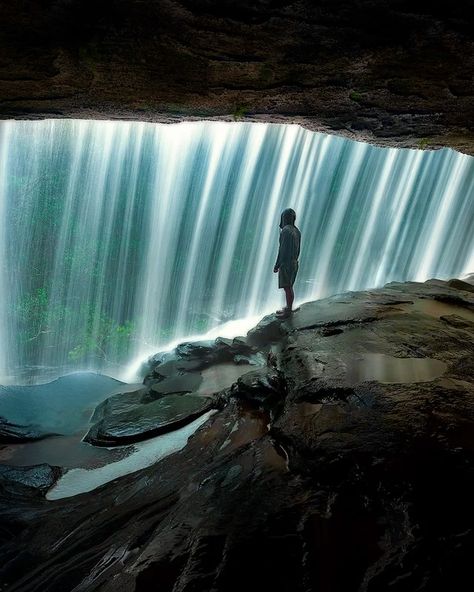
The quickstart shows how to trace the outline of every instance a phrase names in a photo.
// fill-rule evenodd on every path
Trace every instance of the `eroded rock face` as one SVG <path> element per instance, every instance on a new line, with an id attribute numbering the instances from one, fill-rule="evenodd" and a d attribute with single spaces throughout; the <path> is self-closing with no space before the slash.
<path id="1" fill-rule="evenodd" d="M 2 24 L 0 76 L 0 111 L 2 117 L 60 117 L 119 118 L 169 122 L 187 119 L 216 119 L 255 121 L 296 122 L 314 130 L 327 131 L 386 145 L 421 147 L 450 146 L 464 152 L 474 153 L 473 25 L 470 2 L 443 3 L 384 0 L 375 3 L 369 0 L 337 2 L 298 0 L 240 2 L 213 0 L 85 2 L 81 0 L 45 3 L 36 0 L 19 3 L 2 2 Z"/>
<path id="2" fill-rule="evenodd" d="M 285 592 L 436 591 L 461 588 L 470 575 L 474 537 L 474 294 L 459 283 L 434 282 L 390 285 L 380 290 L 346 294 L 302 306 L 299 312 L 281 323 L 283 336 L 272 358 L 277 364 L 242 377 L 225 395 L 227 402 L 190 440 L 182 451 L 156 465 L 108 484 L 91 493 L 55 503 L 35 499 L 27 503 L 0 491 L 3 533 L 15 532 L 17 536 L 2 538 L 0 576 L 8 591 L 61 590 L 147 592 L 158 584 L 164 592 L 270 590 Z"/>

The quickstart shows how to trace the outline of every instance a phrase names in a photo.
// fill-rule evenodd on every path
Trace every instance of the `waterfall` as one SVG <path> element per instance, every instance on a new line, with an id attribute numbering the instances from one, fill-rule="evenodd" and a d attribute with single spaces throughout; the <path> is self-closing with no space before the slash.
<path id="1" fill-rule="evenodd" d="M 282 304 L 272 269 L 277 251 L 279 214 L 284 207 L 294 207 L 302 234 L 300 269 L 295 289 L 298 302 L 337 293 L 382 285 L 391 280 L 425 280 L 432 276 L 447 278 L 474 271 L 474 159 L 449 150 L 429 151 L 385 149 L 304 130 L 297 126 L 238 123 L 188 123 L 165 125 L 131 122 L 55 120 L 47 121 L 5 121 L 0 126 L 0 381 L 34 380 L 43 372 L 61 372 L 71 369 L 100 369 L 120 378 L 127 362 L 185 336 L 203 334 L 227 320 L 259 316 Z"/>
<path id="2" fill-rule="evenodd" d="M 9 127 L 4 125 L 0 132 L 0 379 L 7 373 L 9 366 L 8 340 L 10 336 L 7 320 L 7 305 L 6 298 L 8 297 L 7 284 L 7 274 L 6 259 L 5 255 L 6 251 L 6 230 L 5 217 L 6 213 L 5 209 L 7 189 L 6 181 L 7 177 L 7 148 L 9 141 Z"/>

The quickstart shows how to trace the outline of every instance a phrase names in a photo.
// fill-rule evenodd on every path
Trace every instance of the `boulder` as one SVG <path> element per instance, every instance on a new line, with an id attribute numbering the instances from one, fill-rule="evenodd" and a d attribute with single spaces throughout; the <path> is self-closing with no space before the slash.
<path id="1" fill-rule="evenodd" d="M 126 412 L 142 404 L 149 389 L 141 386 L 133 390 L 129 391 L 128 390 L 114 394 L 97 406 L 94 411 L 91 418 L 91 423 L 94 424 L 109 416 L 116 415 Z"/>
<path id="2" fill-rule="evenodd" d="M 234 355 L 232 359 L 233 363 L 239 365 L 246 364 L 254 366 L 263 366 L 266 364 L 268 355 L 268 348 L 262 347 L 262 351 L 258 351 L 255 347 L 253 353 L 238 354 Z"/>
<path id="3" fill-rule="evenodd" d="M 244 338 L 228 339 L 219 337 L 214 340 L 206 340 L 179 344 L 172 352 L 165 352 L 157 354 L 150 358 L 148 362 L 149 370 L 144 379 L 144 384 L 151 385 L 169 378 L 174 378 L 179 375 L 198 372 L 215 364 L 234 361 L 235 356 L 246 356 L 249 364 L 259 364 L 261 360 L 257 355 L 259 349 L 250 344 Z M 242 357 L 235 363 L 246 363 Z"/>
<path id="4" fill-rule="evenodd" d="M 5 465 L 0 465 L 0 495 L 10 495 L 15 496 L 19 495 L 27 497 L 43 496 L 56 482 L 62 474 L 62 468 L 51 466 L 47 464 L 39 464 L 41 465 L 16 467 Z"/>
<path id="5" fill-rule="evenodd" d="M 458 290 L 470 292 L 474 292 L 474 285 L 471 283 L 467 281 L 463 281 L 459 279 L 452 279 L 447 282 L 447 286 L 454 288 Z"/>
<path id="6" fill-rule="evenodd" d="M 170 394 L 145 404 L 138 400 L 135 405 L 131 404 L 124 409 L 118 409 L 111 406 L 106 407 L 102 414 L 102 418 L 91 427 L 84 440 L 98 446 L 110 446 L 127 444 L 143 440 L 178 429 L 189 423 L 212 408 L 215 401 L 210 397 L 191 395 Z"/>
<path id="7" fill-rule="evenodd" d="M 258 323 L 256 327 L 250 330 L 247 335 L 248 343 L 257 347 L 262 346 L 279 341 L 286 333 L 285 329 L 281 326 L 284 325 L 284 320 L 279 318 L 274 313 L 266 316 Z"/>
<path id="8" fill-rule="evenodd" d="M 284 387 L 277 372 L 269 368 L 261 368 L 247 373 L 240 377 L 231 389 L 231 395 L 236 398 L 244 400 L 259 405 L 263 404 L 270 405 L 282 400 L 284 396 Z"/>
<path id="9" fill-rule="evenodd" d="M 183 359 L 194 359 L 205 360 L 210 357 L 214 356 L 219 346 L 215 341 L 211 340 L 205 340 L 207 341 L 189 342 L 179 344 L 175 349 L 177 356 Z"/>

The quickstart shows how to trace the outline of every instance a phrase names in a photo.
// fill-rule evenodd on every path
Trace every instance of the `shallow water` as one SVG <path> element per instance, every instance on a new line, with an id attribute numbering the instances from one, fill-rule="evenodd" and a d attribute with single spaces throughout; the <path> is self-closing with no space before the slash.
<path id="1" fill-rule="evenodd" d="M 399 358 L 379 353 L 369 353 L 346 362 L 346 377 L 349 383 L 358 383 L 368 381 L 376 381 L 387 384 L 400 383 L 411 383 L 432 381 L 443 375 L 448 366 L 442 361 L 430 358 Z"/>
<path id="2" fill-rule="evenodd" d="M 258 366 L 254 366 L 246 364 L 237 365 L 232 363 L 220 363 L 212 366 L 201 371 L 201 373 L 203 380 L 200 386 L 196 391 L 196 394 L 212 394 L 229 387 L 242 375 L 255 369 Z"/>
<path id="3" fill-rule="evenodd" d="M 417 299 L 411 307 L 412 310 L 434 317 L 439 318 L 443 316 L 455 315 L 472 322 L 474 322 L 474 311 L 464 307 L 452 304 L 429 299 Z M 407 305 L 407 310 L 411 310 L 410 309 Z"/>
<path id="4" fill-rule="evenodd" d="M 132 473 L 152 465 L 169 455 L 180 450 L 186 446 L 189 437 L 214 414 L 215 410 L 208 412 L 193 422 L 180 429 L 146 441 L 134 444 L 130 454 L 119 460 L 100 467 L 89 470 L 80 468 L 71 470 L 61 477 L 55 485 L 48 491 L 46 498 L 50 500 L 56 500 L 73 496 L 96 489 L 106 483 L 128 474 Z"/>
<path id="5" fill-rule="evenodd" d="M 110 377 L 90 372 L 78 372 L 60 378 L 49 383 L 32 386 L 0 386 L 0 416 L 10 423 L 22 426 L 33 426 L 38 432 L 71 435 L 88 426 L 90 418 L 96 406 L 102 401 L 123 388 L 133 389 L 133 385 L 126 385 Z"/>
<path id="6" fill-rule="evenodd" d="M 0 463 L 15 466 L 27 466 L 45 463 L 55 466 L 59 466 L 67 469 L 78 468 L 96 468 L 121 459 L 131 454 L 133 450 L 132 446 L 109 448 L 95 447 L 82 441 L 83 432 L 69 436 L 52 437 L 37 441 L 0 447 Z"/>

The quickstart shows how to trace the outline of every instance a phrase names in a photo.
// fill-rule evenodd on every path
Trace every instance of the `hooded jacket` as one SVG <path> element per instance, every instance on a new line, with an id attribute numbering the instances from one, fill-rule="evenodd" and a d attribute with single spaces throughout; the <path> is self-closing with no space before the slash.
<path id="1" fill-rule="evenodd" d="M 289 208 L 284 210 L 281 215 L 280 224 L 281 229 L 279 243 L 279 250 L 275 266 L 277 268 L 283 267 L 287 269 L 292 269 L 293 267 L 297 267 L 300 250 L 301 235 L 299 230 L 294 224 L 296 217 L 294 210 Z"/>

